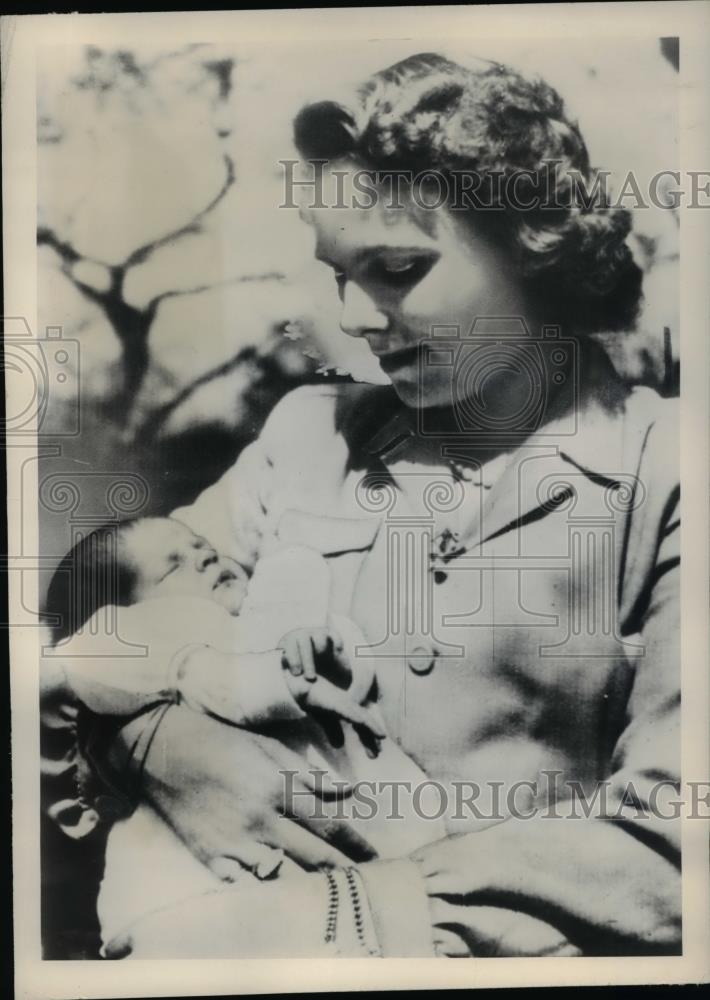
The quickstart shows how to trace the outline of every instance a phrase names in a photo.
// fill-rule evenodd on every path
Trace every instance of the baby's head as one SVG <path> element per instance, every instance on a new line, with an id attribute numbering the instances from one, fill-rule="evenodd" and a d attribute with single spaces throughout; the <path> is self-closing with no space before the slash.
<path id="1" fill-rule="evenodd" d="M 231 614 L 238 614 L 246 592 L 247 574 L 236 561 L 219 555 L 205 538 L 196 534 L 181 522 L 169 517 L 139 518 L 122 527 L 119 542 L 119 553 L 121 559 L 133 576 L 132 602 L 160 596 L 191 596 L 207 598 L 222 604 Z"/>
<path id="2" fill-rule="evenodd" d="M 149 598 L 164 596 L 192 596 L 213 600 L 222 605 L 232 615 L 238 615 L 246 592 L 247 574 L 237 562 L 219 555 L 206 539 L 197 535 L 181 522 L 169 517 L 146 517 L 128 520 L 116 525 L 107 525 L 97 529 L 78 542 L 60 563 L 49 587 L 46 604 L 47 614 L 60 617 L 60 623 L 53 628 L 55 642 L 71 634 L 84 624 L 99 608 L 110 604 L 126 606 Z"/>

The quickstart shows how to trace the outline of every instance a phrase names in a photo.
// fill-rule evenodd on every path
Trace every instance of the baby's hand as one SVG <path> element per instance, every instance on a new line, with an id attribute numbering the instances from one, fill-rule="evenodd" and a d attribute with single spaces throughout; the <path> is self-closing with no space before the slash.
<path id="1" fill-rule="evenodd" d="M 337 630 L 331 627 L 312 627 L 295 629 L 289 632 L 282 638 L 278 645 L 283 651 L 282 663 L 292 676 L 301 676 L 311 684 L 317 680 L 319 675 L 324 675 L 341 687 L 347 687 L 352 678 L 352 673 L 342 638 Z"/>
<path id="2" fill-rule="evenodd" d="M 302 707 L 317 716 L 323 716 L 322 720 L 330 739 L 336 746 L 342 744 L 342 735 L 337 720 L 345 720 L 351 723 L 372 756 L 379 754 L 379 741 L 385 737 L 384 727 L 371 709 L 360 705 L 345 691 L 321 676 L 316 683 L 307 683 L 301 678 L 290 677 L 289 685 L 295 698 Z M 334 725 L 328 724 L 328 719 L 335 715 Z"/>
<path id="3" fill-rule="evenodd" d="M 373 711 L 360 705 L 343 687 L 324 676 L 327 671 L 336 681 L 344 680 L 348 685 L 353 677 L 342 639 L 334 628 L 317 627 L 293 630 L 278 643 L 283 652 L 282 663 L 287 672 L 289 687 L 300 706 L 324 717 L 323 721 L 332 741 L 337 745 L 343 743 L 339 725 L 331 726 L 328 722 L 330 715 L 351 722 L 373 757 L 379 752 L 379 741 L 385 737 L 384 727 Z"/>

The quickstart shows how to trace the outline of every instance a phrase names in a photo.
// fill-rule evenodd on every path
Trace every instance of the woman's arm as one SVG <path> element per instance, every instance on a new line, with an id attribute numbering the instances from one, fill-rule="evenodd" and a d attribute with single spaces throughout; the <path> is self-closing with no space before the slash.
<path id="1" fill-rule="evenodd" d="M 207 864 L 220 857 L 241 859 L 239 850 L 245 841 L 257 841 L 282 850 L 297 863 L 307 868 L 375 858 L 375 851 L 337 815 L 339 802 L 351 792 L 346 782 L 317 769 L 275 739 L 231 726 L 179 706 L 169 706 L 148 743 L 136 753 L 142 730 L 141 720 L 134 720 L 122 728 L 107 757 L 111 770 L 140 782 L 140 791 L 170 824 L 198 858 Z"/>
<path id="2" fill-rule="evenodd" d="M 167 705 L 190 697 L 190 705 L 200 711 L 211 711 L 238 724 L 247 724 L 250 712 L 262 711 L 262 722 L 267 718 L 294 719 L 304 715 L 283 681 L 279 652 L 245 655 L 229 658 L 189 641 L 199 637 L 229 640 L 224 628 L 225 610 L 209 602 L 179 599 L 148 601 L 132 607 L 101 609 L 80 631 L 58 647 L 48 648 L 42 662 L 40 710 L 43 808 L 66 834 L 77 840 L 96 828 L 101 818 L 112 819 L 131 811 L 135 791 L 127 777 L 115 772 L 109 777 L 103 758 L 121 719 L 135 717 L 134 754 L 140 756 Z"/>
<path id="3" fill-rule="evenodd" d="M 130 742 L 122 747 L 125 753 L 148 744 L 164 704 L 176 698 L 172 680 L 175 658 L 195 636 L 188 638 L 158 627 L 150 619 L 136 622 L 137 648 L 99 613 L 95 629 L 84 628 L 82 637 L 72 637 L 74 657 L 68 645 L 50 651 L 41 665 L 42 683 L 40 713 L 43 808 L 68 836 L 79 839 L 95 829 L 102 815 L 113 817 L 130 809 L 134 789 L 128 776 L 107 765 L 107 749 L 111 741 L 108 725 L 99 721 L 82 740 L 82 707 L 74 688 L 100 712 L 136 717 L 130 725 Z M 175 513 L 250 569 L 256 561 L 264 529 L 273 466 L 266 450 L 258 440 L 244 450 L 233 467 L 190 506 Z M 127 623 L 135 613 L 137 620 L 144 613 L 128 607 Z M 87 751 L 87 739 L 92 745 L 91 755 Z"/>
<path id="4" fill-rule="evenodd" d="M 328 874 L 289 869 L 283 876 L 284 864 L 277 879 L 258 882 L 252 879 L 240 879 L 234 887 L 226 886 L 220 891 L 189 898 L 140 920 L 108 944 L 107 958 L 121 958 L 130 954 L 134 959 L 207 958 L 359 958 L 379 955 L 379 950 L 373 925 L 361 903 L 362 892 L 356 870 L 332 869 Z M 353 887 L 356 894 L 357 910 L 353 898 Z"/>

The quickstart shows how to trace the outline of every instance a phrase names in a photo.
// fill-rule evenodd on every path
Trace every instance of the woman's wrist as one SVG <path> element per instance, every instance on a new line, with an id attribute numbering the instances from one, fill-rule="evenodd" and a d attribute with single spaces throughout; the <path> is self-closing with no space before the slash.
<path id="1" fill-rule="evenodd" d="M 367 897 L 381 953 L 385 957 L 431 957 L 435 956 L 429 900 L 424 878 L 418 865 L 409 858 L 390 860 L 376 860 L 361 864 L 358 868 Z"/>

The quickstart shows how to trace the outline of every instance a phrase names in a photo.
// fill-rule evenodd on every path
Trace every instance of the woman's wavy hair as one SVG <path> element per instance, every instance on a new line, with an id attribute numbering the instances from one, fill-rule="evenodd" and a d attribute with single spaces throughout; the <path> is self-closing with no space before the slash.
<path id="1" fill-rule="evenodd" d="M 562 98 L 541 79 L 529 80 L 501 64 L 481 61 L 481 69 L 465 68 L 437 54 L 418 54 L 374 75 L 357 90 L 351 107 L 331 100 L 308 105 L 298 113 L 294 125 L 296 147 L 304 160 L 350 159 L 377 173 L 406 170 L 413 176 L 434 170 L 448 182 L 448 191 L 455 191 L 454 172 L 471 172 L 479 181 L 478 199 L 499 209 L 494 212 L 474 206 L 464 209 L 478 232 L 505 248 L 515 269 L 526 284 L 540 317 L 575 333 L 632 329 L 640 306 L 642 275 L 625 241 L 632 224 L 628 210 L 612 207 L 591 163 L 578 125 L 566 117 Z M 517 174 L 518 206 L 505 199 L 507 179 Z M 518 205 L 535 197 L 551 207 L 525 211 Z"/>
<path id="2" fill-rule="evenodd" d="M 52 644 L 56 644 L 72 635 L 88 621 L 97 610 L 108 605 L 127 605 L 132 602 L 136 578 L 135 572 L 123 557 L 121 542 L 126 533 L 140 519 L 132 518 L 121 522 L 102 525 L 79 540 L 58 564 L 49 586 L 45 603 L 45 620 L 51 631 Z"/>

